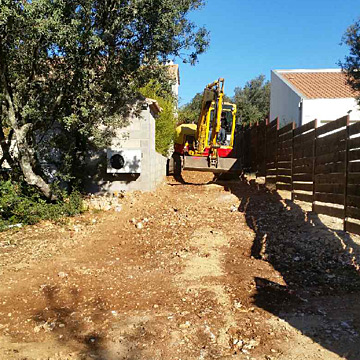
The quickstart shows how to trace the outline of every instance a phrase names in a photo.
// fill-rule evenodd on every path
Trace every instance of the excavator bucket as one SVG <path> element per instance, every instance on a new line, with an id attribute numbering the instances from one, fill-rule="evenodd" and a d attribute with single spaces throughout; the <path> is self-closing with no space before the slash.
<path id="1" fill-rule="evenodd" d="M 217 173 L 227 173 L 240 174 L 242 170 L 241 160 L 237 158 L 218 158 L 217 166 L 212 166 L 209 162 L 208 158 L 206 157 L 188 156 L 184 156 L 183 168 L 184 170 L 197 171 Z"/>

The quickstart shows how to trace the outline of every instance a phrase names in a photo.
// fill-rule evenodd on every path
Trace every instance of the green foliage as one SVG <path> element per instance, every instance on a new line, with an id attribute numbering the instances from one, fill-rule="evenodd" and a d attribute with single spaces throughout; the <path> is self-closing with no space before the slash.
<path id="1" fill-rule="evenodd" d="M 6 229 L 9 225 L 13 225 L 18 223 L 25 224 L 33 224 L 41 220 L 57 220 L 67 216 L 73 216 L 82 213 L 82 196 L 76 191 L 72 192 L 69 197 L 57 190 L 59 200 L 55 203 L 48 203 L 39 192 L 32 187 L 23 182 L 14 182 L 8 180 L 6 181 L 0 181 L 0 231 Z"/>
<path id="2" fill-rule="evenodd" d="M 202 93 L 197 93 L 190 102 L 180 107 L 179 112 L 179 124 L 188 123 L 197 123 L 200 115 L 202 98 Z"/>
<path id="3" fill-rule="evenodd" d="M 109 133 L 104 133 L 103 129 L 124 125 L 127 116 L 137 102 L 139 95 L 137 90 L 145 86 L 151 79 L 163 77 L 163 63 L 170 58 L 179 57 L 192 64 L 196 63 L 199 55 L 205 51 L 209 43 L 207 30 L 198 27 L 188 19 L 188 13 L 203 6 L 204 0 L 184 0 L 180 1 L 158 0 L 95 1 L 85 0 L 79 2 L 68 0 L 35 0 L 31 1 L 3 0 L 0 4 L 0 98 L 4 105 L 0 115 L 0 127 L 11 127 L 15 132 L 15 136 L 19 139 L 25 125 L 27 142 L 21 141 L 23 147 L 19 153 L 26 163 L 19 162 L 22 172 L 38 168 L 40 159 L 30 154 L 48 154 L 47 162 L 53 160 L 61 176 L 77 183 L 86 155 L 90 151 L 107 144 L 111 137 Z M 30 184 L 31 175 L 24 174 Z M 38 176 L 45 176 L 37 171 Z"/>
<path id="4" fill-rule="evenodd" d="M 339 63 L 343 70 L 347 74 L 348 81 L 355 91 L 360 91 L 360 18 L 354 24 L 349 27 L 343 37 L 343 43 L 349 47 L 350 54 L 345 57 L 345 61 Z M 359 105 L 360 103 L 360 95 L 358 98 Z"/>
<path id="5" fill-rule="evenodd" d="M 156 118 L 155 127 L 155 143 L 156 151 L 162 154 L 162 155 L 167 156 L 171 144 L 173 140 L 176 123 L 176 120 L 174 112 L 175 110 L 175 99 L 172 94 L 163 90 L 161 83 L 155 81 L 151 81 L 144 87 L 140 89 L 140 93 L 145 97 L 153 99 L 157 101 L 162 110 L 158 117 Z"/>
<path id="6" fill-rule="evenodd" d="M 179 110 L 179 118 L 178 122 L 179 124 L 188 123 L 192 123 L 196 124 L 200 115 L 203 94 L 201 93 L 197 93 L 190 102 L 182 106 Z M 232 102 L 232 99 L 225 95 L 224 96 L 224 102 Z"/>
<path id="7" fill-rule="evenodd" d="M 233 99 L 237 106 L 238 117 L 244 125 L 252 125 L 258 121 L 262 121 L 268 116 L 270 108 L 270 83 L 267 81 L 265 81 L 265 75 L 261 75 L 247 82 L 243 88 L 239 87 L 235 88 L 235 94 Z"/>

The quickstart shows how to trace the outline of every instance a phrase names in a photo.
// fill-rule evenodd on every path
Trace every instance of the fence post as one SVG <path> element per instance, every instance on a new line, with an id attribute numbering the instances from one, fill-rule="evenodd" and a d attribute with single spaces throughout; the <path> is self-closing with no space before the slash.
<path id="1" fill-rule="evenodd" d="M 279 117 L 276 117 L 276 135 L 275 140 L 276 138 L 275 147 L 275 152 L 274 163 L 276 171 L 275 182 L 275 188 L 278 181 L 278 139 L 279 121 Z"/>
<path id="2" fill-rule="evenodd" d="M 313 183 L 312 194 L 311 211 L 314 211 L 315 209 L 315 180 L 316 176 L 315 172 L 316 162 L 316 147 L 317 131 L 317 127 L 318 123 L 317 119 L 313 119 L 315 120 L 314 131 L 313 150 L 313 157 L 312 176 Z"/>
<path id="3" fill-rule="evenodd" d="M 270 123 L 269 118 L 266 118 L 265 128 L 264 133 L 264 165 L 264 169 L 265 183 L 266 181 L 267 171 L 266 162 L 267 150 L 266 152 L 267 146 L 267 128 L 269 124 Z"/>
<path id="4" fill-rule="evenodd" d="M 346 135 L 345 142 L 346 140 L 345 149 L 345 165 L 344 184 L 345 188 L 344 189 L 344 213 L 343 226 L 343 230 L 346 231 L 347 211 L 347 205 L 348 175 L 348 165 L 349 159 L 348 161 L 349 145 L 349 139 L 350 135 L 349 134 L 350 116 L 348 115 L 347 115 L 346 124 Z"/>
<path id="5" fill-rule="evenodd" d="M 258 175 L 258 171 L 259 157 L 259 124 L 257 121 L 256 127 L 257 131 L 256 129 L 256 162 L 255 166 L 256 170 L 255 175 L 257 179 Z"/>
<path id="6" fill-rule="evenodd" d="M 311 205 L 311 210 L 314 211 L 315 209 L 315 180 L 316 176 L 315 172 L 316 162 L 316 147 L 317 131 L 317 127 L 318 123 L 317 119 L 313 119 L 315 120 L 314 131 L 313 150 L 313 163 L 312 174 L 313 186 L 312 193 L 313 193 Z"/>
<path id="7" fill-rule="evenodd" d="M 313 151 L 312 174 L 313 185 L 312 188 L 312 211 L 314 211 L 315 200 L 316 176 L 315 170 L 316 164 L 316 150 L 317 132 L 318 119 L 313 119 L 315 120 L 314 129 Z"/>
<path id="8" fill-rule="evenodd" d="M 296 127 L 295 121 L 294 123 L 293 121 L 292 131 L 292 135 L 291 156 L 291 160 L 290 166 L 291 170 L 290 174 L 291 178 L 291 201 L 293 201 L 293 166 L 294 160 L 293 162 L 294 156 L 294 130 Z"/>

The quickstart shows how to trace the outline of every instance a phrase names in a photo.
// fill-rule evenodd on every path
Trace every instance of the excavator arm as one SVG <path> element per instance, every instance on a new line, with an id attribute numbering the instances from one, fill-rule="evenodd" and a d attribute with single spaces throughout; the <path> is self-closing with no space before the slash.
<path id="1" fill-rule="evenodd" d="M 224 78 L 220 78 L 212 83 L 207 85 L 204 90 L 203 95 L 201 110 L 199 118 L 196 136 L 196 140 L 198 144 L 197 153 L 203 153 L 208 144 L 209 133 L 209 129 L 212 129 L 211 133 L 211 137 L 210 141 L 211 147 L 216 147 L 217 136 L 218 136 L 221 126 L 221 117 L 223 100 L 224 90 Z M 211 127 L 210 128 L 211 114 L 210 109 L 213 105 L 214 109 L 214 115 L 212 121 Z"/>

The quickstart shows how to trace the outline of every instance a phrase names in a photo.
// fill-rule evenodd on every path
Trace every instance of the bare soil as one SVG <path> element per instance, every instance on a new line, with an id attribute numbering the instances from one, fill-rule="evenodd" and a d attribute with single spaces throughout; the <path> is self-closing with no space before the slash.
<path id="1" fill-rule="evenodd" d="M 50 359 L 55 360 L 76 359 L 268 359 L 294 360 L 299 359 L 360 359 L 360 242 L 358 237 L 343 233 L 339 221 L 311 213 L 306 204 L 290 202 L 284 194 L 278 194 L 255 180 L 231 181 L 213 181 L 211 174 L 185 173 L 180 182 L 170 178 L 155 193 L 128 193 L 122 201 L 122 211 L 93 212 L 55 224 L 45 222 L 0 234 L 0 359 Z"/>

